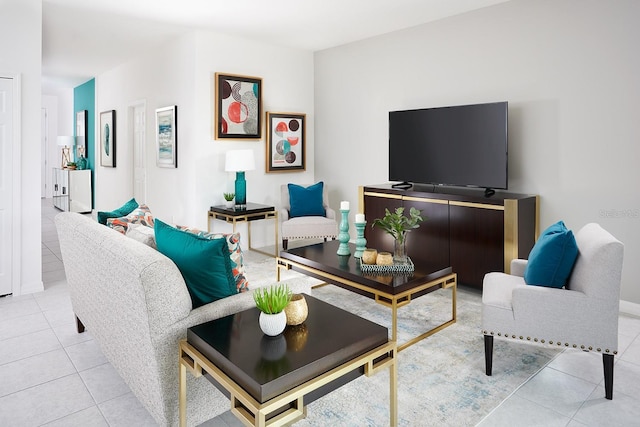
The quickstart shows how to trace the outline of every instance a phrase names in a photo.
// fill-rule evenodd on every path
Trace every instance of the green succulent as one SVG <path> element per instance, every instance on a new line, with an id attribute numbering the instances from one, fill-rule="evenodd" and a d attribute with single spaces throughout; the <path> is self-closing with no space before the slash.
<path id="1" fill-rule="evenodd" d="M 235 195 L 235 193 L 225 193 L 227 192 L 223 193 L 223 196 L 226 201 L 232 201 L 234 199 Z"/>
<path id="2" fill-rule="evenodd" d="M 253 294 L 254 300 L 258 309 L 267 314 L 276 314 L 282 312 L 291 300 L 292 293 L 287 284 L 280 284 L 256 289 Z"/>

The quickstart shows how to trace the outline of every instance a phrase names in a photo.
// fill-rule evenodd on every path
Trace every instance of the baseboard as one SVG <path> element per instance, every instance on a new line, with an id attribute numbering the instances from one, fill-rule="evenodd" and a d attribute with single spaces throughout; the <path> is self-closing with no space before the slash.
<path id="1" fill-rule="evenodd" d="M 621 300 L 620 303 L 620 312 L 623 313 L 635 316 L 640 317 L 640 304 L 634 303 L 627 301 Z"/>

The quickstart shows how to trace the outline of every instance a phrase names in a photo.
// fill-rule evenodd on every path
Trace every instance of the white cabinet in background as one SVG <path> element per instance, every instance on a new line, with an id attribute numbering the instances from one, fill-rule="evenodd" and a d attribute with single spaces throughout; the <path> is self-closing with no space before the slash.
<path id="1" fill-rule="evenodd" d="M 83 213 L 90 213 L 92 209 L 91 170 L 74 170 L 55 168 L 53 170 L 53 203 L 55 207 L 63 211 L 69 211 Z"/>

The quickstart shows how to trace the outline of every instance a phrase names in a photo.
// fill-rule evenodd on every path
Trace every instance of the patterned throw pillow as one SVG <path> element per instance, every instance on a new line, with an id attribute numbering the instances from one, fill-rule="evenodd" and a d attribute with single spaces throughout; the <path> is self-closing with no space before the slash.
<path id="1" fill-rule="evenodd" d="M 232 267 L 238 293 L 244 292 L 249 289 L 249 283 L 245 276 L 245 270 L 243 262 L 243 256 L 240 243 L 240 234 L 238 233 L 227 234 L 221 233 L 210 233 L 191 227 L 177 225 L 178 229 L 192 233 L 198 236 L 210 239 L 218 239 L 222 238 L 226 239 Z"/>
<path id="2" fill-rule="evenodd" d="M 149 227 L 154 227 L 154 219 L 147 205 L 141 205 L 125 217 L 107 219 L 106 225 L 125 235 L 129 224 L 140 224 Z"/>

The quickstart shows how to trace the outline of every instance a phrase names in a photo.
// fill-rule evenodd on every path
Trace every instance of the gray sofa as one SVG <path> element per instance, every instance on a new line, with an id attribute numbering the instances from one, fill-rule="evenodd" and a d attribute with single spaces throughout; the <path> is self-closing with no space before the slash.
<path id="1" fill-rule="evenodd" d="M 140 401 L 161 426 L 178 425 L 178 341 L 186 337 L 187 328 L 207 321 L 225 316 L 254 306 L 251 292 L 239 294 L 193 309 L 185 283 L 177 267 L 170 259 L 148 246 L 100 224 L 85 216 L 75 213 L 63 212 L 55 217 L 63 260 L 73 308 L 80 332 L 85 328 L 99 344 L 104 354 Z M 196 379 L 189 376 L 187 387 L 188 425 L 197 425 L 231 408 L 229 402 L 204 376 Z M 293 284 L 291 288 L 295 292 L 310 293 L 310 286 Z"/>

